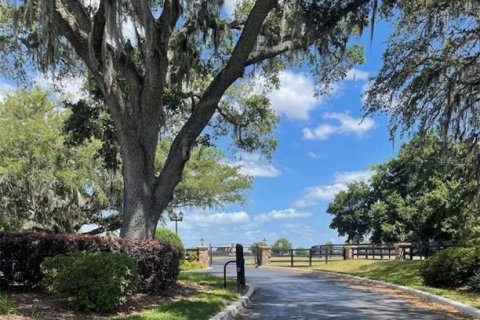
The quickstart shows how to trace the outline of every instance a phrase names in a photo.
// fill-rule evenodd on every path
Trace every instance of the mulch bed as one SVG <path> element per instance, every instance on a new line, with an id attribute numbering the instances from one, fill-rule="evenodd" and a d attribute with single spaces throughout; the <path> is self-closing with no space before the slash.
<path id="1" fill-rule="evenodd" d="M 144 294 L 136 294 L 129 298 L 128 302 L 111 313 L 94 313 L 82 314 L 73 311 L 60 300 L 53 295 L 42 293 L 15 293 L 11 294 L 11 298 L 15 301 L 15 309 L 13 314 L 0 316 L 0 320 L 23 320 L 40 319 L 44 320 L 63 319 L 71 320 L 88 319 L 109 319 L 113 317 L 121 317 L 136 312 L 157 307 L 162 305 L 189 297 L 208 290 L 208 287 L 188 282 L 178 281 L 176 285 L 160 296 L 156 296 Z"/>

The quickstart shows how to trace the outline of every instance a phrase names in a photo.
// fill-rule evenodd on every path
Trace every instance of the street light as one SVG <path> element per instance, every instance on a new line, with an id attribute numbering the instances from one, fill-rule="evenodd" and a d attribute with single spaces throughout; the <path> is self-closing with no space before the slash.
<path id="1" fill-rule="evenodd" d="M 181 211 L 177 213 L 172 210 L 173 211 L 170 211 L 168 215 L 169 215 L 170 221 L 174 221 L 175 223 L 175 232 L 177 236 L 178 234 L 178 223 L 179 221 L 183 221 L 183 212 L 181 212 Z"/>
<path id="2" fill-rule="evenodd" d="M 204 242 L 205 240 L 203 238 L 203 236 L 200 240 L 202 248 L 204 246 Z"/>

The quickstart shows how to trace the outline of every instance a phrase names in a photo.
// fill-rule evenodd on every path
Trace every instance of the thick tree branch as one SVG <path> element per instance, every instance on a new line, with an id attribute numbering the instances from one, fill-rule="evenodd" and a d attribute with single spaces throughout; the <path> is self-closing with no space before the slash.
<path id="1" fill-rule="evenodd" d="M 245 63 L 256 42 L 260 30 L 269 12 L 273 9 L 277 2 L 274 0 L 257 0 L 246 22 L 242 33 L 225 68 L 217 75 L 206 90 L 193 112 L 173 142 L 171 147 L 165 164 L 160 175 L 157 179 L 155 190 L 156 200 L 159 208 L 165 208 L 171 199 L 164 197 L 162 199 L 161 195 L 171 195 L 181 179 L 184 166 L 190 155 L 190 150 L 194 143 L 213 115 L 220 100 L 226 90 L 239 78 L 243 75 L 245 67 Z M 159 211 L 157 219 L 161 213 Z"/>
<path id="2" fill-rule="evenodd" d="M 86 14 L 80 2 L 76 0 L 55 0 L 53 4 L 52 16 L 61 35 L 65 36 L 74 49 L 77 54 L 85 63 L 92 72 L 96 72 L 96 66 L 90 58 L 88 48 L 88 41 L 91 23 L 90 19 Z"/>
<path id="3" fill-rule="evenodd" d="M 245 66 L 248 66 L 259 63 L 265 60 L 270 59 L 290 51 L 306 49 L 313 44 L 326 33 L 330 32 L 332 28 L 336 26 L 341 20 L 349 14 L 356 11 L 361 7 L 369 3 L 372 0 L 353 0 L 348 5 L 337 11 L 327 16 L 327 19 L 316 28 L 317 31 L 313 33 L 307 33 L 303 38 L 297 39 L 290 39 L 278 44 L 250 54 L 250 58 L 246 61 Z"/>

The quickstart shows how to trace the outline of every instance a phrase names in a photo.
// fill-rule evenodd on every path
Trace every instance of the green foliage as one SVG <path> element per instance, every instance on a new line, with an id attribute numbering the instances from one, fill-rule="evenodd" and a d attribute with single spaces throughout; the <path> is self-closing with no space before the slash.
<path id="1" fill-rule="evenodd" d="M 157 228 L 155 234 L 155 239 L 161 242 L 177 247 L 181 253 L 183 255 L 185 251 L 184 245 L 180 237 L 173 232 L 169 229 L 165 228 Z"/>
<path id="2" fill-rule="evenodd" d="M 281 239 L 276 240 L 272 247 L 272 250 L 291 250 L 292 248 L 292 244 L 288 239 L 284 238 L 279 238 Z"/>
<path id="3" fill-rule="evenodd" d="M 181 262 L 180 269 L 184 271 L 189 270 L 197 270 L 204 269 L 205 267 L 202 262 L 196 261 L 191 261 L 185 260 Z"/>
<path id="4" fill-rule="evenodd" d="M 244 191 L 251 188 L 252 182 L 251 178 L 240 173 L 240 167 L 231 165 L 227 163 L 223 152 L 219 148 L 207 146 L 199 145 L 192 149 L 190 159 L 185 168 L 183 174 L 183 178 L 174 191 L 175 197 L 170 203 L 170 207 L 179 207 L 186 206 L 207 208 L 220 207 L 230 203 L 240 202 L 244 203 Z M 157 148 L 156 167 L 159 173 L 167 157 L 171 143 L 166 140 L 161 140 Z"/>
<path id="5" fill-rule="evenodd" d="M 391 115 L 391 132 L 392 138 L 396 131 L 417 130 L 424 132 L 439 127 L 443 133 L 450 133 L 448 139 L 454 138 L 461 141 L 471 141 L 475 145 L 480 133 L 480 123 L 478 119 L 480 84 L 477 70 L 480 53 L 480 41 L 478 35 L 480 28 L 480 3 L 474 0 L 402 1 L 386 0 L 382 9 L 383 13 L 393 23 L 394 28 L 383 57 L 383 67 L 374 79 L 368 94 L 366 109 L 367 113 L 386 112 Z"/>
<path id="6" fill-rule="evenodd" d="M 74 307 L 82 311 L 96 310 L 101 311 L 109 311 L 124 303 L 134 288 L 138 279 L 138 274 L 136 262 L 126 254 L 97 252 L 98 253 L 76 253 L 69 255 L 59 255 L 52 258 L 46 258 L 41 266 L 45 276 L 45 284 L 47 288 L 53 291 L 66 301 L 72 301 Z"/>
<path id="7" fill-rule="evenodd" d="M 327 213 L 334 215 L 330 228 L 336 229 L 341 237 L 347 235 L 347 241 L 352 241 L 356 243 L 361 242 L 364 236 L 370 231 L 371 225 L 371 219 L 369 209 L 371 198 L 369 195 L 370 191 L 369 187 L 367 184 L 359 182 L 354 182 L 348 186 L 348 189 L 344 191 L 340 191 L 335 197 L 334 201 L 330 203 L 327 209 Z"/>
<path id="8" fill-rule="evenodd" d="M 457 247 L 438 252 L 427 260 L 421 270 L 421 275 L 424 281 L 425 285 L 436 287 L 457 287 L 468 282 L 469 279 L 475 275 L 475 273 L 480 271 L 480 247 L 475 247 L 463 248 Z"/>
<path id="9" fill-rule="evenodd" d="M 480 271 L 476 271 L 474 276 L 473 276 L 468 280 L 468 284 L 470 288 L 470 290 L 477 292 L 480 292 Z M 479 268 L 480 270 L 480 267 Z"/>
<path id="10" fill-rule="evenodd" d="M 349 240 L 357 242 L 370 235 L 373 242 L 425 241 L 434 240 L 454 240 L 464 242 L 472 242 L 480 237 L 480 232 L 478 183 L 471 173 L 476 168 L 467 160 L 472 154 L 468 144 L 451 144 L 445 147 L 437 136 L 430 134 L 422 138 L 417 136 L 402 146 L 397 157 L 372 168 L 373 173 L 369 183 L 351 183 L 346 190 L 338 193 L 326 211 L 334 216 L 330 227 L 337 229 L 340 235 L 347 235 Z"/>
<path id="11" fill-rule="evenodd" d="M 13 300 L 7 295 L 2 293 L 0 293 L 0 315 L 6 315 L 10 313 L 14 310 L 15 306 L 15 304 Z"/>
<path id="12" fill-rule="evenodd" d="M 74 147 L 67 147 L 62 132 L 63 123 L 68 114 L 50 101 L 46 93 L 39 90 L 21 91 L 13 95 L 8 95 L 0 105 L 0 174 L 0 187 L 1 207 L 0 220 L 8 225 L 8 229 L 38 229 L 59 232 L 74 232 L 96 215 L 106 200 L 105 189 L 105 173 L 95 155 L 99 147 L 98 140 L 89 141 Z"/>

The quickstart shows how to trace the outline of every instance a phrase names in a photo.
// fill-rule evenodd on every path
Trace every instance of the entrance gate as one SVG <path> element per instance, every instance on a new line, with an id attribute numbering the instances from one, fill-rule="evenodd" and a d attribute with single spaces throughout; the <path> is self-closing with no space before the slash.
<path id="1" fill-rule="evenodd" d="M 236 254 L 236 244 L 232 244 L 227 246 L 215 246 L 209 245 L 209 263 L 211 268 L 214 265 L 224 265 L 227 261 L 231 260 L 235 260 Z M 253 249 L 249 246 L 245 245 L 243 247 L 244 252 L 245 266 L 252 266 L 256 265 L 258 261 L 257 252 L 258 250 Z"/>

